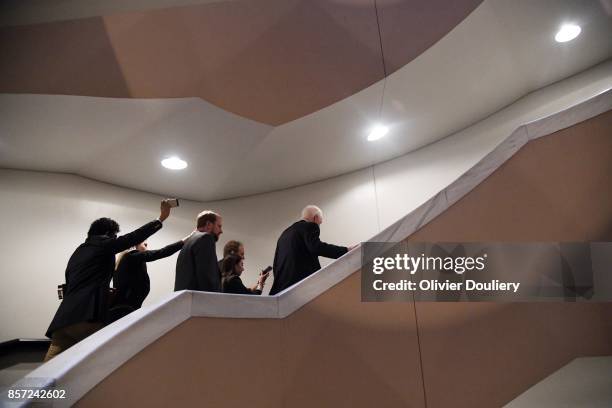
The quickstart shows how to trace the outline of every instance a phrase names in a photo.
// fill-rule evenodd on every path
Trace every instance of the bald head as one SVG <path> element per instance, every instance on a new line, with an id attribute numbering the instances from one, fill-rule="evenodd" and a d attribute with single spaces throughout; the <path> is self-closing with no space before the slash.
<path id="1" fill-rule="evenodd" d="M 302 219 L 309 222 L 313 222 L 320 225 L 323 221 L 323 215 L 322 210 L 318 207 L 314 205 L 307 205 L 302 211 Z"/>

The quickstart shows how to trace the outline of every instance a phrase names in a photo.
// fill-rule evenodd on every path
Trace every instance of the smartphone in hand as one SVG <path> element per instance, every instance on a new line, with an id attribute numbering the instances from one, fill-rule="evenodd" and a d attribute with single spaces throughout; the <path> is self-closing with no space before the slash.
<path id="1" fill-rule="evenodd" d="M 173 198 L 175 199 L 168 199 L 168 204 L 169 204 L 171 208 L 177 207 L 179 206 L 179 202 L 178 198 Z"/>

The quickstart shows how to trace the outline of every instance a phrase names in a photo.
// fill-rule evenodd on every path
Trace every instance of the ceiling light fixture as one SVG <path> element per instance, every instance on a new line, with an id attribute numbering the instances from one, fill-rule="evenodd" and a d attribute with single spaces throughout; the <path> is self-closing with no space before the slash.
<path id="1" fill-rule="evenodd" d="M 567 42 L 572 40 L 576 38 L 581 32 L 581 27 L 577 25 L 573 24 L 564 24 L 559 30 L 555 36 L 555 40 L 560 43 Z"/>
<path id="2" fill-rule="evenodd" d="M 372 128 L 367 138 L 368 141 L 373 141 L 378 140 L 385 136 L 388 132 L 389 131 L 388 127 L 381 125 L 377 125 Z"/>
<path id="3" fill-rule="evenodd" d="M 164 159 L 164 160 L 161 161 L 162 166 L 169 169 L 174 170 L 181 170 L 186 168 L 187 166 L 187 162 L 175 156 Z"/>

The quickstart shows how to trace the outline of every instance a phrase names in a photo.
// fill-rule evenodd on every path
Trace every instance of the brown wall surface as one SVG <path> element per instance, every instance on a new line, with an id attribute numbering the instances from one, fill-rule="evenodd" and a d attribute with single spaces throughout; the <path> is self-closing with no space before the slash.
<path id="1" fill-rule="evenodd" d="M 360 275 L 354 274 L 286 319 L 239 319 L 191 318 L 139 353 L 95 387 L 79 401 L 78 406 L 89 407 L 130 406 L 164 407 L 173 406 L 248 407 L 378 406 L 425 407 L 415 327 L 413 303 L 395 304 L 390 303 L 370 304 L 360 303 Z"/>
<path id="2" fill-rule="evenodd" d="M 223 109 L 260 122 L 277 125 L 302 117 L 359 92 L 410 62 L 442 38 L 474 10 L 483 0 L 454 0 L 450 6 L 446 0 L 377 0 L 352 0 L 235 0 L 160 9 L 117 13 L 106 16 L 13 27 L 0 27 L 0 92 L 82 95 L 88 96 L 150 98 L 199 97 Z"/>
<path id="3" fill-rule="evenodd" d="M 79 401 L 79 406 L 163 406 L 206 405 L 222 407 L 252 406 L 281 407 L 342 406 L 421 407 L 499 407 L 563 365 L 580 356 L 612 354 L 612 303 L 601 303 L 360 303 L 360 274 L 354 274 L 284 320 L 192 318 L 147 347 L 95 387 Z M 612 111 L 529 144 L 473 191 L 410 238 L 411 241 L 581 241 L 612 240 Z"/>
<path id="4" fill-rule="evenodd" d="M 493 304 L 485 303 L 443 303 L 424 302 L 416 304 L 428 408 L 441 407 L 491 407 L 503 405 L 531 386 L 573 359 L 580 356 L 612 354 L 612 304 L 540 303 Z M 600 116 L 531 142 L 465 197 L 408 239 L 417 242 L 511 241 L 518 242 L 543 241 L 612 241 L 612 110 Z"/>
<path id="5" fill-rule="evenodd" d="M 361 407 L 424 407 L 422 378 L 420 366 L 414 307 L 413 303 L 361 303 L 360 274 L 353 275 L 282 321 L 281 341 L 282 359 L 284 378 L 284 407 L 308 408 L 318 406 Z"/>

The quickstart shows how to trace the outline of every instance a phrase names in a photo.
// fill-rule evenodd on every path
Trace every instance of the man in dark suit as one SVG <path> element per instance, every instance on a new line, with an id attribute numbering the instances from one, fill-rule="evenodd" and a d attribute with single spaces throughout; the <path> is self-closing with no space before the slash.
<path id="1" fill-rule="evenodd" d="M 319 225 L 323 222 L 323 215 L 321 209 L 311 204 L 302 210 L 302 219 L 289 227 L 283 232 L 278 240 L 273 265 L 274 282 L 269 295 L 274 295 L 291 286 L 315 272 L 321 268 L 318 258 L 320 256 L 336 259 L 348 252 L 349 248 L 325 243 L 319 239 L 320 231 Z"/>
<path id="2" fill-rule="evenodd" d="M 168 200 L 162 200 L 159 218 L 144 225 L 131 233 L 118 237 L 119 227 L 118 223 L 108 218 L 102 218 L 95 221 L 91 224 L 86 241 L 76 249 L 69 260 L 65 273 L 66 283 L 63 299 L 46 333 L 52 341 L 44 361 L 50 359 L 101 328 L 106 323 L 109 302 L 108 291 L 115 264 L 115 254 L 138 244 L 162 228 L 162 223 L 170 214 L 170 205 Z"/>
<path id="3" fill-rule="evenodd" d="M 211 211 L 203 211 L 198 215 L 197 222 L 197 231 L 185 243 L 179 254 L 176 265 L 175 285 L 174 291 L 187 290 L 193 290 L 215 292 L 219 292 L 221 283 L 221 275 L 216 254 L 215 244 L 222 233 L 222 217 Z"/>

